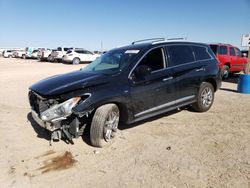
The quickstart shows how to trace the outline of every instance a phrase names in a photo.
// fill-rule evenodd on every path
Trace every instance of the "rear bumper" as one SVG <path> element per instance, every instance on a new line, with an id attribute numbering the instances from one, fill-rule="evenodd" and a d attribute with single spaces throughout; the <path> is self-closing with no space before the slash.
<path id="1" fill-rule="evenodd" d="M 67 56 L 63 56 L 62 61 L 65 62 L 72 62 L 73 60 L 73 58 Z"/>

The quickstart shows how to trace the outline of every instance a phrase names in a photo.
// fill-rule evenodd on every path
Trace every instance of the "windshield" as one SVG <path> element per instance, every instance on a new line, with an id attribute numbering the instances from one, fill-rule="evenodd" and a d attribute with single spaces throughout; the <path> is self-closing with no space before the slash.
<path id="1" fill-rule="evenodd" d="M 109 74 L 114 74 L 120 72 L 130 64 L 134 59 L 139 52 L 139 50 L 133 50 L 120 49 L 116 50 L 113 50 L 106 53 L 101 56 L 94 61 L 90 64 L 81 70 L 83 71 L 100 72 L 100 73 Z"/>

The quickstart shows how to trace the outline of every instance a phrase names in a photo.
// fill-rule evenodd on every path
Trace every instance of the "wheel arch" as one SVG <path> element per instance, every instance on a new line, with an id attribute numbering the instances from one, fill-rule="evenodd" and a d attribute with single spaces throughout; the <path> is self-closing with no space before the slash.
<path id="1" fill-rule="evenodd" d="M 231 63 L 229 62 L 225 62 L 224 65 L 229 66 L 227 67 L 231 68 Z"/>
<path id="2" fill-rule="evenodd" d="M 213 78 L 209 78 L 209 79 L 204 80 L 204 82 L 208 82 L 208 83 L 212 84 L 212 85 L 214 89 L 215 92 L 218 88 L 217 83 Z"/>

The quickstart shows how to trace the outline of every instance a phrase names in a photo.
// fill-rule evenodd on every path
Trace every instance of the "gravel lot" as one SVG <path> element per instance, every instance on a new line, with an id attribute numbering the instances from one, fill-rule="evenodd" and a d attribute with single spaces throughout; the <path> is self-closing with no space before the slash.
<path id="1" fill-rule="evenodd" d="M 107 148 L 102 149 L 91 147 L 86 136 L 75 140 L 75 145 L 67 144 L 63 141 L 55 142 L 49 147 L 49 134 L 32 122 L 27 96 L 29 86 L 42 78 L 79 69 L 84 65 L 75 66 L 62 64 L 42 63 L 35 60 L 7 59 L 0 58 L 0 130 L 1 135 L 0 140 L 1 144 L 0 149 L 0 187 L 169 187 L 173 188 L 194 187 L 227 187 L 250 188 L 250 95 L 238 94 L 236 90 L 237 86 L 237 76 L 222 84 L 222 89 L 216 93 L 214 105 L 207 113 L 197 113 L 184 109 L 179 111 L 175 111 L 147 121 L 138 123 L 120 131 L 116 142 Z"/>

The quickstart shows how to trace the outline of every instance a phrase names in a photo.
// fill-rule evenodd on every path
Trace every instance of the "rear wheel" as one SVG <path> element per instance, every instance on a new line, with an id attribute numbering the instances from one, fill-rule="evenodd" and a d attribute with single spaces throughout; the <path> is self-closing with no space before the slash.
<path id="1" fill-rule="evenodd" d="M 80 63 L 80 59 L 78 58 L 74 58 L 72 62 L 74 66 L 75 65 L 78 65 Z"/>
<path id="2" fill-rule="evenodd" d="M 90 132 L 90 137 L 91 143 L 93 146 L 100 147 L 110 144 L 113 142 L 118 129 L 119 119 L 120 115 L 119 114 L 119 108 L 114 104 L 105 104 L 107 105 L 100 106 L 96 111 L 94 115 L 91 123 Z"/>
<path id="3" fill-rule="evenodd" d="M 24 53 L 22 56 L 22 59 L 26 59 L 26 55 Z"/>
<path id="4" fill-rule="evenodd" d="M 213 103 L 214 99 L 214 90 L 213 85 L 207 82 L 203 82 L 200 87 L 197 98 L 197 102 L 196 103 L 192 105 L 193 109 L 198 112 L 204 112 L 208 111 L 211 107 Z"/>
<path id="5" fill-rule="evenodd" d="M 227 79 L 229 76 L 230 71 L 228 70 L 230 69 L 228 65 L 224 65 L 223 68 L 222 73 L 222 77 L 223 79 Z"/>
<path id="6" fill-rule="evenodd" d="M 12 58 L 12 55 L 8 55 L 8 58 Z"/>

